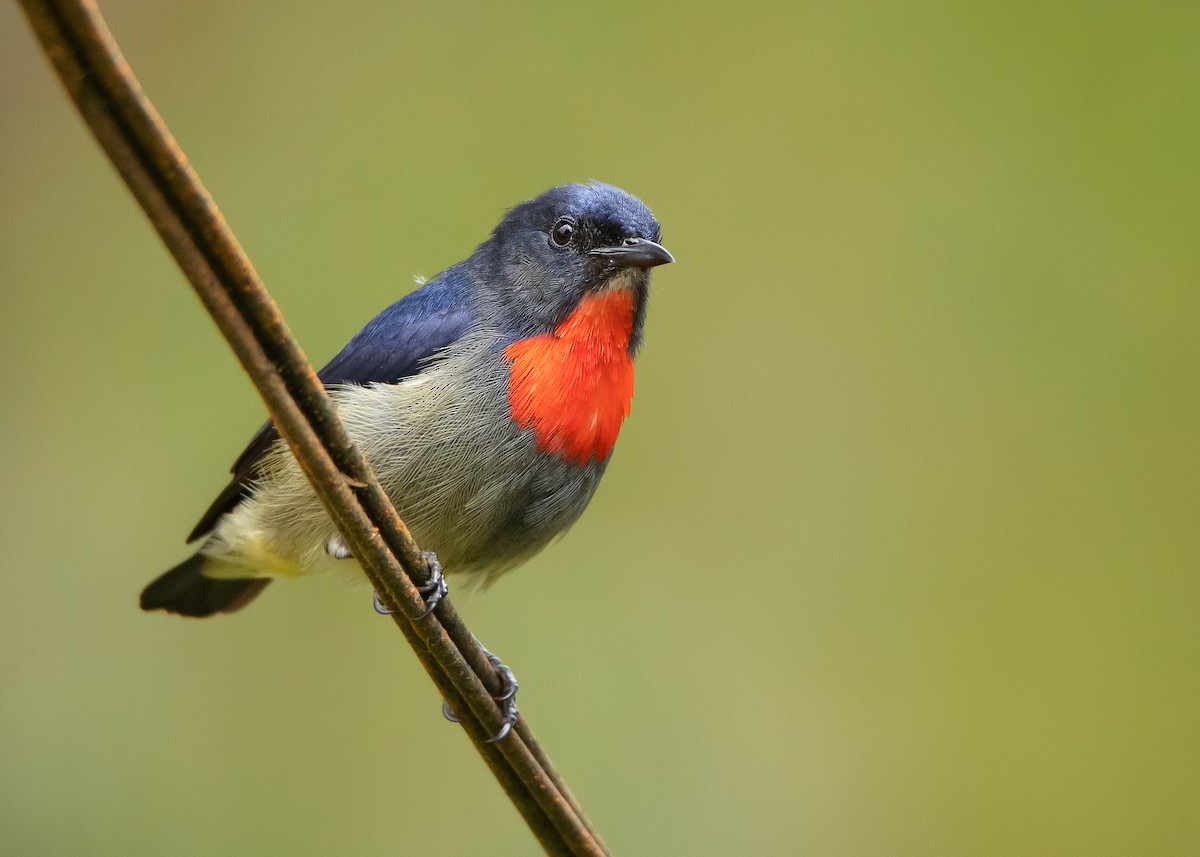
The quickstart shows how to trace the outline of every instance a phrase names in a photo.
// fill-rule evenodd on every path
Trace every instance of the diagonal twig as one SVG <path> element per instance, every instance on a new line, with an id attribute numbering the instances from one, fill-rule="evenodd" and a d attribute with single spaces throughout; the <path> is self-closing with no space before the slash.
<path id="1" fill-rule="evenodd" d="M 491 695 L 501 688 L 500 679 L 480 646 L 446 598 L 431 615 L 413 620 L 424 608 L 415 584 L 427 582 L 429 572 L 418 547 L 345 430 L 327 394 L 232 232 L 127 65 L 92 0 L 19 0 L 43 48 L 87 124 L 135 196 L 253 381 L 280 431 L 351 550 L 444 698 L 461 718 L 468 735 L 548 855 L 603 857 L 609 854 L 522 718 L 504 740 L 490 742 L 503 725 L 503 715 Z"/>

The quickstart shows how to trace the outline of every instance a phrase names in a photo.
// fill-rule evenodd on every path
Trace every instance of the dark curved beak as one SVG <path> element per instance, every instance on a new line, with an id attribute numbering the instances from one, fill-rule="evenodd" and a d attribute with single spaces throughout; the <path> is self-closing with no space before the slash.
<path id="1" fill-rule="evenodd" d="M 589 251 L 590 255 L 602 256 L 623 267 L 636 267 L 644 269 L 673 262 L 674 258 L 666 249 L 657 243 L 643 238 L 628 238 L 618 245 L 598 248 Z"/>

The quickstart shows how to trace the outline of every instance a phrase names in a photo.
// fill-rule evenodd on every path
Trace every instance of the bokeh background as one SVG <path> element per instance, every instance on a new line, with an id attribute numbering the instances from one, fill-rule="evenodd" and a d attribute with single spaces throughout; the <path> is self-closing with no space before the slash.
<path id="1" fill-rule="evenodd" d="M 458 599 L 473 628 L 520 676 L 522 708 L 616 854 L 1183 855 L 1200 853 L 1200 14 L 1196 3 L 880 4 L 261 4 L 106 1 L 101 4 L 127 57 L 244 243 L 313 361 L 323 362 L 375 311 L 472 250 L 508 206 L 563 181 L 599 178 L 632 190 L 653 207 L 679 264 L 657 271 L 633 414 L 593 507 L 567 538 L 489 592 Z M 5 368 L 0 493 L 0 851 L 13 855 L 534 854 L 536 846 L 391 626 L 374 615 L 366 592 L 329 579 L 276 586 L 244 613 L 200 623 L 137 611 L 139 587 L 185 555 L 184 537 L 264 413 L 250 385 L 53 78 L 16 6 L 0 3 L 0 357 Z"/>

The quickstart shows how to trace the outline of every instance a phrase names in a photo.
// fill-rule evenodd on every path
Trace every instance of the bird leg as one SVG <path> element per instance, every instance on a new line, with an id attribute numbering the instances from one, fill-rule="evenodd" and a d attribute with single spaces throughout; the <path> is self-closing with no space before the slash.
<path id="1" fill-rule="evenodd" d="M 429 579 L 423 584 L 416 584 L 417 591 L 421 594 L 425 604 L 425 610 L 413 619 L 423 618 L 432 612 L 448 591 L 441 565 L 433 551 L 425 551 L 421 554 L 425 560 L 430 573 Z M 391 615 L 393 611 L 384 605 L 380 599 L 378 592 L 375 592 L 373 602 L 375 611 L 383 615 Z"/>
<path id="2" fill-rule="evenodd" d="M 498 733 L 490 739 L 489 743 L 498 742 L 508 735 L 520 716 L 515 701 L 519 686 L 512 671 L 496 656 L 480 645 L 482 650 L 499 677 L 500 689 L 493 697 L 503 714 L 504 722 Z M 416 587 L 425 600 L 426 608 L 417 618 L 422 618 L 432 612 L 447 593 L 447 587 L 440 562 L 432 551 L 424 551 L 422 555 L 428 565 L 430 576 L 427 582 Z M 394 612 L 383 604 L 377 591 L 373 594 L 374 608 L 379 614 L 390 615 Z M 458 723 L 462 721 L 444 699 L 442 708 L 444 717 L 449 721 Z M 331 555 L 337 555 L 327 547 Z"/>
<path id="3" fill-rule="evenodd" d="M 499 658 L 481 646 L 481 648 L 499 677 L 501 685 L 500 691 L 492 696 L 503 712 L 504 722 L 498 733 L 487 741 L 494 744 L 507 736 L 519 718 L 519 713 L 515 700 L 519 686 L 511 669 L 501 662 Z M 458 724 L 462 720 L 444 699 L 442 708 L 445 719 Z"/>

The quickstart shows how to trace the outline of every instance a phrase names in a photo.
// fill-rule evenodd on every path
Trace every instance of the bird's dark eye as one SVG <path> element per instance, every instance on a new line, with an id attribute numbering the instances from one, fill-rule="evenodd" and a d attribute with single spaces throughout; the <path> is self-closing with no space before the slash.
<path id="1" fill-rule="evenodd" d="M 574 223 L 569 220 L 564 219 L 558 221 L 551 230 L 551 239 L 554 244 L 560 247 L 568 245 L 572 240 L 575 227 Z"/>

